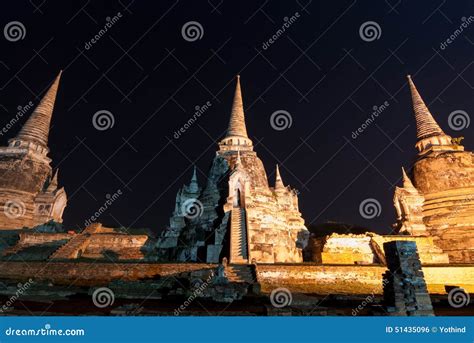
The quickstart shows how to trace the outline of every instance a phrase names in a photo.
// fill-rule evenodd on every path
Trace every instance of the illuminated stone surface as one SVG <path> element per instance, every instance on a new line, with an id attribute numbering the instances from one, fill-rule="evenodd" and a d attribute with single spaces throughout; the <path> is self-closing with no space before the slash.
<path id="1" fill-rule="evenodd" d="M 62 222 L 62 215 L 67 202 L 67 197 L 64 189 L 58 186 L 58 170 L 54 174 L 50 165 L 51 160 L 47 156 L 49 150 L 47 144 L 51 119 L 61 74 L 59 74 L 39 104 L 35 109 L 16 137 L 9 140 L 9 147 L 0 147 L 0 229 L 17 229 L 25 227 L 30 228 L 51 221 Z"/>
<path id="2" fill-rule="evenodd" d="M 80 233 L 71 232 L 67 233 L 41 233 L 24 231 L 20 233 L 18 242 L 14 245 L 2 251 L 0 256 L 7 260 L 34 261 L 49 259 L 54 260 L 71 260 L 84 259 L 113 261 L 126 260 L 144 260 L 148 258 L 148 252 L 152 249 L 148 245 L 150 239 L 148 235 L 144 234 L 129 234 L 125 231 L 119 229 L 107 228 L 97 223 L 90 225 Z"/>
<path id="3" fill-rule="evenodd" d="M 213 263 L 219 262 L 223 257 L 228 257 L 230 263 L 248 263 L 252 261 L 271 263 L 280 262 L 302 262 L 302 248 L 306 245 L 308 233 L 298 208 L 298 199 L 296 191 L 285 185 L 284 187 L 278 168 L 276 172 L 275 187 L 270 187 L 263 164 L 254 151 L 252 142 L 247 135 L 239 77 L 237 82 L 227 134 L 219 144 L 219 148 L 208 175 L 207 183 L 201 191 L 194 176 L 189 186 L 185 186 L 177 194 L 175 208 L 169 227 L 162 235 L 157 244 L 159 255 L 162 259 L 176 261 L 193 261 Z M 186 204 L 190 205 L 194 202 L 196 213 L 188 210 Z"/>
<path id="4" fill-rule="evenodd" d="M 417 136 L 418 140 L 416 146 L 419 151 L 418 157 L 413 168 L 413 185 L 407 187 L 404 182 L 403 188 L 396 187 L 394 201 L 398 216 L 397 226 L 401 233 L 406 233 L 414 235 L 429 235 L 434 237 L 434 243 L 449 255 L 450 263 L 474 263 L 474 154 L 465 150 L 462 146 L 453 142 L 451 138 L 444 133 L 436 122 L 421 98 L 412 81 L 409 78 L 417 127 Z"/>
<path id="5" fill-rule="evenodd" d="M 335 234 L 327 236 L 314 238 L 310 238 L 307 249 L 310 261 L 326 264 L 385 264 L 386 262 L 383 246 L 384 243 L 399 240 L 416 242 L 418 248 L 420 259 L 423 264 L 445 264 L 449 263 L 448 255 L 445 253 L 433 243 L 434 237 L 401 235 L 378 235 L 374 233 L 358 234 Z"/>

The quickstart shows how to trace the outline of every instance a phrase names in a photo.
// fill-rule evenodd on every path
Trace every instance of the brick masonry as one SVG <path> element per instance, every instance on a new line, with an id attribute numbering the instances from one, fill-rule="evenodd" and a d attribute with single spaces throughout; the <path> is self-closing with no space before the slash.
<path id="1" fill-rule="evenodd" d="M 0 262 L 0 279 L 8 279 L 18 281 L 32 279 L 37 280 L 50 280 L 59 285 L 70 285 L 73 281 L 76 286 L 94 286 L 105 285 L 114 280 L 136 281 L 151 278 L 174 276 L 186 276 L 195 271 L 216 268 L 217 264 L 189 263 L 97 263 L 75 262 L 50 262 Z M 320 294 L 379 294 L 383 294 L 382 285 L 383 274 L 388 269 L 383 265 L 325 265 L 305 263 L 306 264 L 258 264 L 256 270 L 257 280 L 260 284 L 262 292 L 269 293 L 274 289 L 280 287 L 287 287 L 291 292 Z M 428 265 L 423 267 L 428 290 L 432 294 L 446 294 L 445 285 L 453 285 L 464 288 L 467 292 L 474 293 L 474 265 Z"/>

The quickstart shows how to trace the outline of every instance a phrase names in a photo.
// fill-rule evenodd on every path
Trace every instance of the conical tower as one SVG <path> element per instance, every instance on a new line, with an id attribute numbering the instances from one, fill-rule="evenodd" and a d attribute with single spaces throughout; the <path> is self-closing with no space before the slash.
<path id="1" fill-rule="evenodd" d="M 36 144 L 47 150 L 50 125 L 57 93 L 62 71 L 61 71 L 56 78 L 40 102 L 15 138 L 10 141 L 10 145 L 14 144 L 18 145 L 17 141 Z"/>
<path id="2" fill-rule="evenodd" d="M 407 174 L 403 166 L 402 169 L 402 179 L 403 189 L 411 193 L 418 193 L 418 191 L 414 186 L 411 180 Z"/>
<path id="3" fill-rule="evenodd" d="M 200 191 L 200 190 L 197 178 L 197 171 L 196 166 L 194 166 L 193 175 L 190 183 L 187 188 L 189 192 L 196 193 Z"/>
<path id="4" fill-rule="evenodd" d="M 53 110 L 61 74 L 59 73 L 16 136 L 9 140 L 9 147 L 0 147 L 0 155 L 2 175 L 0 179 L 0 187 L 2 191 L 0 198 L 0 206 L 4 207 L 12 198 L 21 205 L 21 216 L 10 216 L 5 212 L 4 216 L 0 218 L 0 229 L 32 228 L 50 221 L 61 222 L 64 209 L 67 204 L 67 196 L 64 188 L 58 188 L 58 172 L 52 173 L 51 160 L 47 155 L 49 151 L 48 146 L 48 137 Z"/>
<path id="5" fill-rule="evenodd" d="M 282 180 L 280 173 L 278 164 L 276 165 L 275 182 L 275 187 L 274 185 L 275 190 L 280 190 L 285 189 L 285 187 Z"/>
<path id="6" fill-rule="evenodd" d="M 415 115 L 417 134 L 417 141 L 416 146 L 420 153 L 422 153 L 434 146 L 452 146 L 451 137 L 445 134 L 438 124 L 425 104 L 412 80 L 410 75 L 407 75 L 413 104 L 413 108 Z"/>
<path id="7" fill-rule="evenodd" d="M 263 164 L 255 151 L 247 132 L 240 80 L 237 76 L 227 129 L 211 166 L 201 194 L 193 197 L 200 209 L 199 214 L 190 218 L 181 209 L 187 200 L 183 195 L 177 197 L 175 211 L 170 221 L 170 226 L 162 235 L 156 244 L 158 256 L 179 261 L 205 261 L 209 263 L 218 263 L 225 256 L 231 264 L 247 264 L 253 261 L 265 263 L 303 263 L 303 249 L 307 244 L 309 233 L 304 224 L 304 219 L 299 211 L 296 191 L 283 184 L 279 170 L 277 168 L 275 183 L 269 180 Z"/>
<path id="8" fill-rule="evenodd" d="M 196 198 L 200 193 L 201 189 L 199 186 L 197 176 L 197 170 L 195 165 L 194 167 L 193 174 L 190 182 L 189 185 L 184 185 L 183 187 L 183 191 L 182 195 L 186 196 L 187 197 Z"/>
<path id="9" fill-rule="evenodd" d="M 231 113 L 231 116 L 226 137 L 237 136 L 248 138 L 245 121 L 242 96 L 240 82 L 240 77 L 238 74 L 236 77 L 236 85 Z"/>
<path id="10" fill-rule="evenodd" d="M 232 151 L 252 151 L 253 149 L 252 141 L 248 137 L 245 121 L 245 117 L 240 82 L 240 76 L 236 75 L 236 85 L 229 123 L 226 135 L 219 144 L 220 150 L 221 152 Z"/>

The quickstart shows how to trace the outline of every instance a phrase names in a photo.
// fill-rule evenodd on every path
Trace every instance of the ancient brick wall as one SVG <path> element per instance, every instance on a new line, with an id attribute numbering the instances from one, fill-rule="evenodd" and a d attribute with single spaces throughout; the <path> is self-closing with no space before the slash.
<path id="1" fill-rule="evenodd" d="M 420 258 L 423 264 L 449 263 L 448 255 L 435 245 L 433 237 L 426 237 L 402 235 L 391 235 L 383 236 L 372 233 L 364 234 L 334 234 L 322 237 L 312 237 L 309 242 L 307 248 L 308 252 L 307 256 L 312 260 L 309 261 L 327 264 L 364 264 L 383 263 L 384 259 L 382 247 L 383 243 L 395 240 L 402 240 L 415 241 L 418 247 Z"/>
<path id="2" fill-rule="evenodd" d="M 418 160 L 414 166 L 414 183 L 416 188 L 424 194 L 434 193 L 451 189 L 469 187 L 473 187 L 474 183 L 474 154 L 467 151 L 459 151 L 455 152 L 448 152 L 437 154 L 431 154 Z"/>
<path id="3" fill-rule="evenodd" d="M 157 264 L 145 263 L 98 263 L 76 262 L 49 262 L 4 262 L 0 263 L 0 279 L 26 280 L 30 278 L 34 280 L 50 280 L 57 284 L 70 285 L 73 281 L 76 286 L 92 286 L 105 285 L 114 280 L 121 280 L 130 281 L 153 278 L 177 276 L 181 274 L 185 274 L 202 269 L 216 268 L 216 265 L 204 264 L 172 263 L 168 264 L 164 263 Z"/>
<path id="4" fill-rule="evenodd" d="M 386 270 L 386 266 L 327 265 L 305 264 L 282 265 L 258 264 L 257 269 L 257 277 L 263 292 L 270 292 L 277 287 L 285 287 L 294 292 L 321 294 L 383 294 L 382 284 L 383 274 Z M 468 292 L 474 292 L 474 265 L 442 266 L 422 266 L 429 293 L 445 294 L 445 285 L 455 285 L 463 288 Z"/>
<path id="5" fill-rule="evenodd" d="M 144 252 L 145 244 L 148 240 L 148 236 L 144 235 L 109 234 L 92 234 L 85 250 L 82 255 L 82 257 L 91 258 L 104 258 L 104 254 L 108 254 L 108 258 L 113 260 L 116 258 L 120 260 L 133 259 L 140 259 L 144 258 Z"/>
<path id="6" fill-rule="evenodd" d="M 74 262 L 53 262 L 6 262 L 0 263 L 0 279 L 26 280 L 30 278 L 42 280 L 51 280 L 55 283 L 68 285 L 72 282 L 78 286 L 92 286 L 105 285 L 114 280 L 126 280 L 130 281 L 143 279 L 176 276 L 185 276 L 194 271 L 214 268 L 218 266 L 210 264 L 170 263 L 96 263 Z M 306 264 L 258 264 L 256 273 L 263 292 L 270 292 L 277 287 L 285 287 L 294 292 L 321 294 L 382 294 L 382 275 L 386 270 L 386 266 L 322 265 L 304 263 Z M 463 287 L 467 292 L 474 293 L 474 265 L 440 266 L 423 266 L 423 270 L 430 294 L 445 294 L 445 285 Z"/>
<path id="7" fill-rule="evenodd" d="M 474 263 L 474 153 L 459 151 L 457 152 L 446 152 L 437 154 L 433 153 L 418 160 L 414 166 L 414 179 L 415 185 L 425 197 L 423 208 L 423 220 L 429 232 L 435 239 L 435 243 L 449 255 L 451 263 Z"/>
<path id="8" fill-rule="evenodd" d="M 30 232 L 32 233 L 20 233 L 19 235 L 20 239 L 18 244 L 26 244 L 31 245 L 48 243 L 60 240 L 67 240 L 73 237 L 73 234 L 65 233 L 36 233 Z"/>

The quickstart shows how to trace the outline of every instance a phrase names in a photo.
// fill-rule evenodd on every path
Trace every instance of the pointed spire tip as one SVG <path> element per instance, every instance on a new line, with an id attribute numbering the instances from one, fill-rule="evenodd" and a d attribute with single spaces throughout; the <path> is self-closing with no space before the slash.
<path id="1" fill-rule="evenodd" d="M 242 96 L 240 84 L 240 79 L 238 75 L 237 76 L 233 102 L 231 111 L 231 115 L 227 132 L 227 136 L 239 136 L 247 138 L 248 137 L 245 122 L 245 115 L 244 113 Z"/>
<path id="2" fill-rule="evenodd" d="M 54 108 L 61 75 L 61 70 L 44 95 L 40 102 L 33 111 L 29 118 L 23 126 L 16 137 L 18 139 L 37 143 L 45 147 L 47 147 L 52 114 L 53 114 Z"/>
<path id="3" fill-rule="evenodd" d="M 418 140 L 419 140 L 434 136 L 444 135 L 443 129 L 441 129 L 429 110 L 418 91 L 413 81 L 408 74 L 408 82 L 411 95 L 412 99 L 413 108 L 415 115 L 416 124 L 417 132 L 417 136 Z"/>
<path id="4" fill-rule="evenodd" d="M 275 189 L 283 189 L 284 187 L 284 186 L 280 173 L 278 164 L 276 165 L 275 180 Z"/>
<path id="5" fill-rule="evenodd" d="M 407 174 L 404 167 L 402 167 L 402 180 L 403 188 L 408 189 L 415 189 L 415 188 L 410 178 Z"/>

